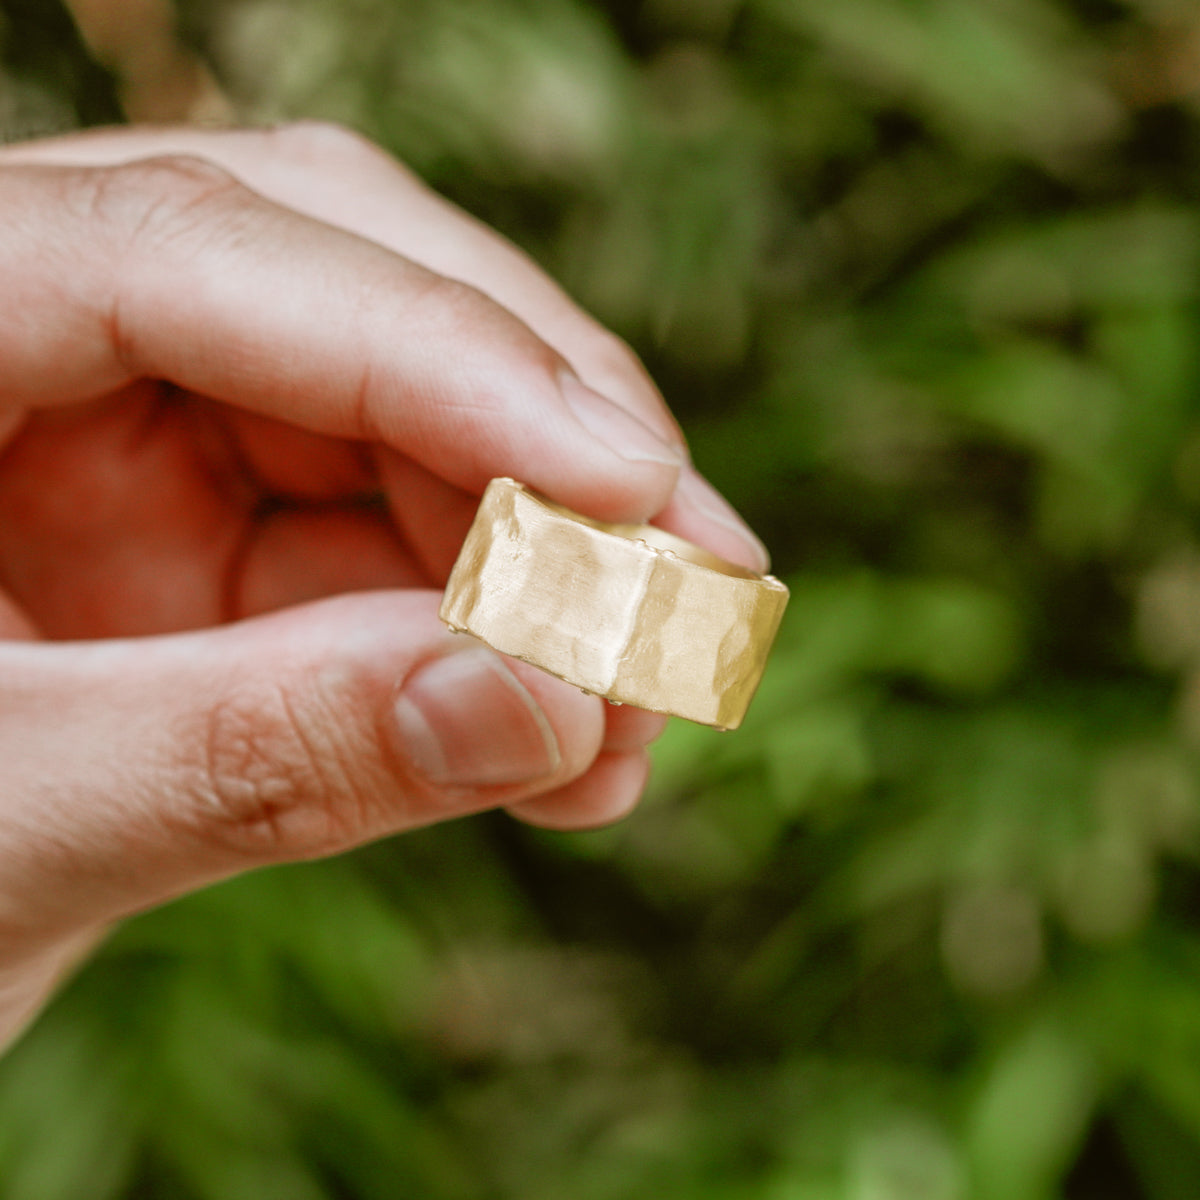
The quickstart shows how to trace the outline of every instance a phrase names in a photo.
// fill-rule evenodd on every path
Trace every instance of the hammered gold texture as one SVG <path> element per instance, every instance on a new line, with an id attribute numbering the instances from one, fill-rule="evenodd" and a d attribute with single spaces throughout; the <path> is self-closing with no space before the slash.
<path id="1" fill-rule="evenodd" d="M 772 576 L 758 576 L 654 527 L 602 524 L 558 506 L 509 478 L 490 482 L 448 582 L 439 615 L 454 630 L 471 634 L 496 650 L 539 667 L 583 689 L 607 699 L 729 730 L 739 726 L 760 680 L 788 598 L 787 588 Z"/>

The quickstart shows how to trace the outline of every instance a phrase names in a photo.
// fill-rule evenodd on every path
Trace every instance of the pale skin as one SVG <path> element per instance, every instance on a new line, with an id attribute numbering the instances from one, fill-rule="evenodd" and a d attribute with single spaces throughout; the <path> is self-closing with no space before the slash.
<path id="1" fill-rule="evenodd" d="M 592 828 L 623 817 L 639 800 L 662 717 L 607 705 L 550 676 L 449 634 L 436 617 L 440 592 L 486 481 L 507 474 L 596 519 L 655 522 L 755 571 L 767 567 L 761 544 L 689 462 L 679 429 L 634 356 L 503 239 L 442 200 L 375 147 L 339 128 L 310 124 L 260 131 L 110 130 L 0 148 L 0 762 L 0 1046 L 26 1026 L 70 964 L 121 917 L 248 868 L 341 852 L 369 840 L 494 807 L 552 829 Z"/>

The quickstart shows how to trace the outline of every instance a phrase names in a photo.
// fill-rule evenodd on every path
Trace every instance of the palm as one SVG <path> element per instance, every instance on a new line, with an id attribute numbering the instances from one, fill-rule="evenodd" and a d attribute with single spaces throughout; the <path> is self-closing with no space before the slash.
<path id="1" fill-rule="evenodd" d="M 411 551 L 400 539 L 380 497 L 379 456 L 365 445 L 322 437 L 235 411 L 158 383 L 143 381 L 88 405 L 37 414 L 0 454 L 0 585 L 45 637 L 71 639 L 153 634 L 202 627 L 336 592 L 370 587 L 431 586 L 452 548 L 426 544 Z"/>

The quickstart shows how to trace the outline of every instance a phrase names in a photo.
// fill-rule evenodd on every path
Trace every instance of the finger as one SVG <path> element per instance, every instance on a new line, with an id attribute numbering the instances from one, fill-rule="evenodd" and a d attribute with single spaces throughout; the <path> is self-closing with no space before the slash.
<path id="1" fill-rule="evenodd" d="M 645 748 L 660 737 L 665 730 L 668 720 L 666 716 L 628 706 L 618 706 L 610 704 L 607 710 L 606 732 L 603 747 L 607 751 L 630 751 Z"/>
<path id="2" fill-rule="evenodd" d="M 50 946 L 39 946 L 22 956 L 17 953 L 6 953 L 0 969 L 0 1050 L 10 1045 L 46 1004 L 54 990 L 61 985 L 66 977 L 96 945 L 104 931 L 92 928 L 83 930 L 75 936 L 63 938 Z M 7 949 L 0 938 L 0 953 Z"/>
<path id="3" fill-rule="evenodd" d="M 354 232 L 390 248 L 448 278 L 460 280 L 495 298 L 563 356 L 590 387 L 616 402 L 671 443 L 683 446 L 682 435 L 648 375 L 630 348 L 577 307 L 553 281 L 512 244 L 441 197 L 369 141 L 337 126 L 308 122 L 271 129 L 228 131 L 188 128 L 91 131 L 0 150 L 0 160 L 117 163 L 150 154 L 190 151 L 222 165 L 262 194 L 293 209 Z M 742 519 L 698 473 L 685 476 L 658 524 L 756 572 L 769 569 L 766 550 Z"/>
<path id="4" fill-rule="evenodd" d="M 564 831 L 594 829 L 610 824 L 627 816 L 635 806 L 645 786 L 650 767 L 649 758 L 644 750 L 630 752 L 602 753 L 585 778 L 577 781 L 568 789 L 546 793 L 535 798 L 508 806 L 510 812 L 525 822 L 545 828 Z"/>
<path id="5" fill-rule="evenodd" d="M 0 454 L 8 444 L 13 441 L 23 426 L 28 416 L 28 412 L 16 407 L 6 410 L 0 410 Z"/>
<path id="6" fill-rule="evenodd" d="M 0 265 L 7 283 L 0 334 L 0 410 L 86 398 L 145 374 L 322 433 L 384 443 L 405 453 L 456 486 L 476 494 L 495 475 L 512 474 L 564 503 L 603 519 L 644 519 L 664 505 L 678 479 L 679 453 L 638 420 L 580 383 L 558 355 L 510 313 L 472 288 L 445 279 L 373 243 L 271 204 L 210 163 L 166 158 L 107 168 L 6 167 L 0 171 L 0 206 L 19 235 L 0 241 Z"/>
<path id="7" fill-rule="evenodd" d="M 111 919 L 224 875 L 263 864 L 337 852 L 369 839 L 499 805 L 518 805 L 544 792 L 555 792 L 558 819 L 592 821 L 605 810 L 588 781 L 603 739 L 603 704 L 543 673 L 453 638 L 438 623 L 433 593 L 381 593 L 345 597 L 212 631 L 154 639 L 49 645 L 0 644 L 0 882 L 0 934 L 44 940 Z M 637 772 L 615 769 L 602 757 L 599 790 L 620 789 L 619 806 L 630 805 Z"/>
<path id="8" fill-rule="evenodd" d="M 674 534 L 709 550 L 726 560 L 758 573 L 766 573 L 770 568 L 770 556 L 765 546 L 726 499 L 690 465 L 682 469 L 677 487 L 668 504 L 654 519 L 654 523 Z"/>
<path id="9" fill-rule="evenodd" d="M 4 453 L 0 482 L 0 582 L 47 638 L 99 637 L 168 632 L 215 623 L 224 617 L 223 584 L 259 500 L 225 456 L 189 403 L 164 403 L 159 387 L 144 382 L 115 393 L 110 402 L 35 414 Z"/>
<path id="10" fill-rule="evenodd" d="M 91 131 L 0 149 L 0 160 L 109 165 L 162 154 L 189 153 L 221 165 L 262 195 L 292 209 L 366 237 L 446 277 L 462 281 L 492 297 L 558 350 L 590 386 L 623 406 L 669 441 L 682 445 L 682 435 L 656 388 L 630 348 L 581 310 L 542 270 L 514 245 L 437 194 L 369 141 L 344 128 L 318 122 L 303 122 L 269 129 L 217 130 L 192 127 Z"/>
<path id="11" fill-rule="evenodd" d="M 0 590 L 0 640 L 26 640 L 35 638 L 38 634 L 37 628 L 29 616 L 12 597 Z"/>
<path id="12" fill-rule="evenodd" d="M 409 458 L 381 447 L 377 455 L 379 478 L 394 520 L 414 554 L 426 569 L 432 582 L 439 586 L 445 585 L 478 507 L 478 498 L 441 480 Z"/>
<path id="13" fill-rule="evenodd" d="M 131 387 L 107 404 L 38 415 L 8 452 L 0 479 L 0 582 L 48 637 L 69 638 L 160 633 L 195 627 L 344 591 L 430 585 L 429 577 L 402 543 L 379 502 L 265 508 L 254 487 L 247 487 L 208 408 L 189 400 L 164 404 L 154 386 Z M 355 484 L 352 447 L 300 433 L 298 454 L 288 468 L 311 467 L 309 492 L 316 496 Z M 271 423 L 281 430 L 284 450 L 296 448 L 284 425 Z M 306 439 L 331 445 L 328 457 Z M 0 610 L 0 637 L 9 624 Z"/>
<path id="14" fill-rule="evenodd" d="M 241 558 L 231 576 L 228 612 L 231 617 L 251 616 L 345 592 L 430 586 L 428 575 L 398 539 L 390 522 L 380 513 L 349 510 L 280 510 L 265 515 L 251 527 Z"/>
<path id="15" fill-rule="evenodd" d="M 313 501 L 341 500 L 368 496 L 378 491 L 378 483 L 367 448 L 360 444 L 321 436 L 282 421 L 265 418 L 249 412 L 225 409 L 221 412 L 222 422 L 244 466 L 264 493 L 279 498 Z"/>

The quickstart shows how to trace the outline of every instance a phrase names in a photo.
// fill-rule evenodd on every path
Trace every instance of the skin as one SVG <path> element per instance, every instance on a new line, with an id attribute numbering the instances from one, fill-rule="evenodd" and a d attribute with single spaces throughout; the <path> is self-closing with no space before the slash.
<path id="1" fill-rule="evenodd" d="M 515 248 L 435 195 L 378 149 L 337 127 L 303 125 L 260 131 L 110 130 L 0 149 L 0 609 L 0 1045 L 23 1028 L 69 965 L 115 920 L 201 885 L 267 863 L 332 854 L 392 833 L 498 806 L 552 829 L 588 828 L 623 817 L 639 800 L 662 717 L 612 707 L 528 666 L 461 644 L 435 618 L 440 592 L 487 480 L 507 474 L 596 519 L 655 522 L 755 571 L 767 567 L 761 545 L 689 463 L 679 429 L 630 350 L 582 312 Z"/>

